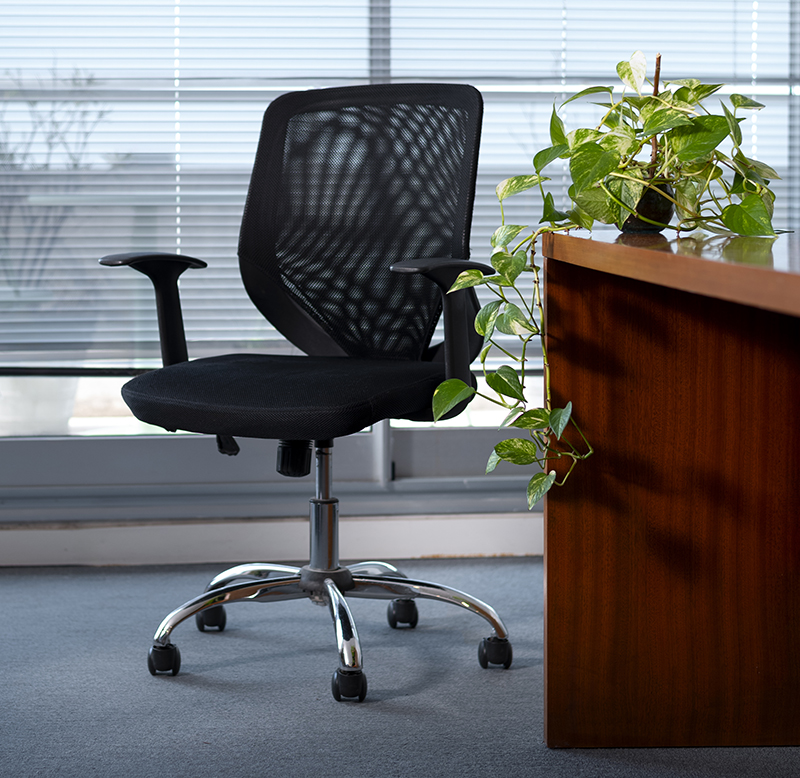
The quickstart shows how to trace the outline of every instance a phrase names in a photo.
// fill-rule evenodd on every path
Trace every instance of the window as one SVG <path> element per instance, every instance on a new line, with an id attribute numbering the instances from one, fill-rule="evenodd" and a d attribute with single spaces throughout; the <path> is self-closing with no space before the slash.
<path id="1" fill-rule="evenodd" d="M 633 15 L 625 2 L 490 0 L 301 0 L 294 1 L 130 0 L 20 0 L 6 3 L 0 37 L 0 390 L 5 408 L 14 394 L 29 402 L 33 390 L 16 386 L 10 373 L 128 371 L 159 363 L 154 305 L 148 283 L 135 273 L 98 267 L 102 254 L 154 248 L 197 256 L 209 262 L 208 270 L 186 273 L 181 287 L 190 353 L 194 357 L 226 350 L 292 350 L 249 304 L 239 282 L 236 255 L 238 228 L 263 110 L 272 98 L 288 90 L 347 83 L 414 80 L 467 81 L 482 90 L 486 105 L 471 255 L 484 258 L 499 216 L 494 186 L 507 176 L 530 172 L 533 152 L 549 143 L 548 126 L 553 103 L 590 84 L 614 81 L 615 63 L 641 48 L 650 60 L 661 51 L 665 78 L 695 77 L 725 84 L 768 105 L 745 129 L 751 152 L 778 169 L 776 226 L 791 226 L 800 214 L 800 0 L 709 0 L 704 3 L 642 1 Z M 113 417 L 130 419 L 115 399 L 121 378 L 60 377 L 49 383 L 72 386 L 72 399 L 65 399 L 66 422 L 43 421 L 42 410 L 10 411 L 12 420 L 0 418 L 0 434 L 121 432 Z M 523 224 L 539 217 L 534 192 L 509 201 L 507 220 Z M 591 104 L 568 105 L 567 121 L 578 123 Z M 44 398 L 38 407 L 56 410 L 57 402 Z M 91 407 L 82 422 L 76 409 Z"/>

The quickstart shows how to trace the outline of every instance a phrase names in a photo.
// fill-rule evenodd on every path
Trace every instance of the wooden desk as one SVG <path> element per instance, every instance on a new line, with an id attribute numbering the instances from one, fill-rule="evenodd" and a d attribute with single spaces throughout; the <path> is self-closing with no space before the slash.
<path id="1" fill-rule="evenodd" d="M 588 237 L 549 235 L 544 240 L 548 346 L 555 404 L 573 400 L 577 420 L 597 451 L 576 469 L 566 487 L 549 492 L 545 510 L 545 738 L 550 747 L 676 746 L 800 744 L 800 304 L 800 247 L 795 236 L 782 236 L 773 244 L 751 239 L 730 242 L 724 249 L 676 242 L 649 248 L 618 244 L 619 233 Z"/>

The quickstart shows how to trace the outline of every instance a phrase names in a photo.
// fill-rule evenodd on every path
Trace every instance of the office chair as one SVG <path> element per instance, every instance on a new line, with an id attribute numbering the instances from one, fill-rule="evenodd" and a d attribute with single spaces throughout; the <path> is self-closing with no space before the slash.
<path id="1" fill-rule="evenodd" d="M 445 294 L 461 271 L 474 267 L 492 274 L 489 266 L 467 260 L 482 111 L 481 94 L 467 85 L 395 84 L 322 89 L 286 94 L 273 101 L 266 110 L 242 221 L 239 244 L 240 271 L 247 293 L 260 312 L 307 356 L 232 354 L 188 361 L 177 282 L 184 269 L 205 267 L 202 261 L 181 255 L 139 253 L 110 255 L 99 261 L 106 266 L 128 265 L 150 277 L 155 288 L 164 367 L 136 377 L 123 387 L 123 397 L 137 418 L 165 428 L 216 435 L 220 453 L 237 454 L 236 436 L 278 439 L 278 472 L 291 478 L 309 474 L 313 447 L 316 461 L 316 495 L 310 502 L 310 560 L 304 567 L 265 563 L 242 564 L 217 575 L 203 593 L 171 612 L 158 627 L 148 657 L 149 672 L 178 674 L 181 654 L 170 638 L 175 626 L 193 615 L 200 630 L 225 628 L 227 603 L 307 598 L 330 608 L 340 658 L 331 683 L 333 697 L 363 700 L 367 691 L 360 643 L 347 598 L 387 598 L 389 626 L 418 624 L 417 597 L 454 604 L 480 615 L 492 626 L 493 634 L 479 643 L 479 664 L 511 666 L 512 652 L 505 626 L 493 608 L 468 594 L 434 583 L 410 579 L 390 563 L 371 561 L 342 567 L 338 547 L 338 502 L 331 494 L 333 441 L 385 419 L 431 420 L 431 397 L 439 383 L 452 376 L 474 383 L 469 367 L 483 344 L 471 323 L 479 307 L 473 289 Z M 446 339 L 433 347 L 430 342 L 442 308 Z"/>

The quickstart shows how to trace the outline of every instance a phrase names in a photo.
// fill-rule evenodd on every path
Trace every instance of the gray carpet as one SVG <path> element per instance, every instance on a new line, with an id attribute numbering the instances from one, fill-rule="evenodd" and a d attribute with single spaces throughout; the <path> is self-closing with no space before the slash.
<path id="1" fill-rule="evenodd" d="M 227 631 L 200 634 L 190 621 L 179 626 L 173 636 L 184 657 L 179 677 L 149 676 L 145 656 L 156 625 L 169 610 L 198 593 L 220 566 L 0 569 L 2 674 L 0 714 L 0 776 L 132 776 L 286 778 L 341 775 L 350 778 L 509 776 L 787 776 L 800 774 L 800 748 L 548 750 L 542 739 L 542 559 L 411 560 L 401 565 L 410 575 L 462 588 L 494 605 L 509 627 L 515 650 L 512 669 L 480 669 L 476 655 L 478 641 L 488 633 L 483 621 L 459 608 L 423 601 L 416 630 L 390 630 L 385 619 L 385 602 L 351 600 L 363 647 L 370 694 L 364 703 L 335 703 L 330 692 L 330 677 L 338 662 L 328 610 L 303 601 L 229 606 Z"/>

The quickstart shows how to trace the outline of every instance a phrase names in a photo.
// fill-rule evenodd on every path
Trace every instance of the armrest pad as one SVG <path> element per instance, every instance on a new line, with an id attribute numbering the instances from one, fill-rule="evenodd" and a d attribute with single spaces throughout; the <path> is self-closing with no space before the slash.
<path id="1" fill-rule="evenodd" d="M 467 270 L 476 269 L 487 275 L 492 275 L 496 272 L 492 266 L 486 264 L 465 259 L 455 258 L 430 257 L 399 261 L 390 266 L 390 270 L 394 272 L 410 274 L 418 273 L 424 275 L 438 285 L 446 293 L 461 273 Z"/>
<path id="2" fill-rule="evenodd" d="M 103 256 L 99 261 L 103 266 L 129 266 L 149 277 L 155 291 L 162 359 L 164 366 L 187 361 L 188 356 L 178 288 L 178 278 L 188 268 L 207 268 L 206 262 L 185 255 L 150 252 L 133 252 Z"/>
<path id="3" fill-rule="evenodd" d="M 181 254 L 172 254 L 148 252 L 132 252 L 104 256 L 98 262 L 105 266 L 135 266 L 138 264 L 149 261 L 164 262 L 175 262 L 180 264 L 184 264 L 187 268 L 206 268 L 208 264 L 201 260 Z"/>

